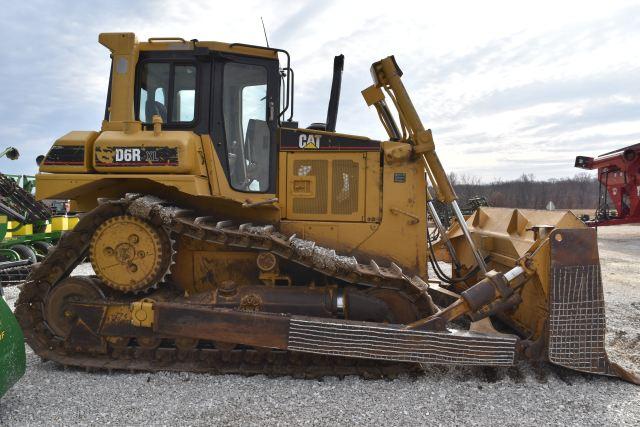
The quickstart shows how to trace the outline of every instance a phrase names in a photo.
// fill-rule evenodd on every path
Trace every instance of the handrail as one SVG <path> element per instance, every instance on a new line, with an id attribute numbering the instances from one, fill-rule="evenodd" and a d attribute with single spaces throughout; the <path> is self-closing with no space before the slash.
<path id="1" fill-rule="evenodd" d="M 183 43 L 187 43 L 187 42 L 184 38 L 180 37 L 153 37 L 148 39 L 149 44 L 150 43 L 159 42 L 173 41 L 177 41 Z"/>

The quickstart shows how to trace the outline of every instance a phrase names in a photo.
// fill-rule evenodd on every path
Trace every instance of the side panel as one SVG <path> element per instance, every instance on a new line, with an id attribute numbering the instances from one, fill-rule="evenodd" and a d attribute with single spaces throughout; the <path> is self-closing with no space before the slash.
<path id="1" fill-rule="evenodd" d="M 360 204 L 358 214 L 353 216 L 357 220 L 350 222 L 331 216 L 330 196 L 324 197 L 323 189 L 324 175 L 319 179 L 309 179 L 309 174 L 296 173 L 295 167 L 304 168 L 309 160 L 326 162 L 327 177 L 334 174 L 329 169 L 329 164 L 337 159 L 358 159 L 366 168 L 368 156 L 378 157 L 378 153 L 288 152 L 289 185 L 287 196 L 287 221 L 282 221 L 282 229 L 288 234 L 294 233 L 319 244 L 336 248 L 343 254 L 347 253 L 357 256 L 361 262 L 367 262 L 372 259 L 383 265 L 388 265 L 389 261 L 396 263 L 409 275 L 417 274 L 427 278 L 426 217 L 426 200 L 424 170 L 417 164 L 385 165 L 381 172 L 382 176 L 372 177 L 373 182 L 367 181 L 368 174 L 365 170 L 366 201 Z M 295 199 L 308 200 L 303 207 L 320 210 L 326 202 L 327 214 L 315 214 L 299 215 L 294 210 Z M 376 213 L 378 221 L 366 221 L 365 207 Z M 384 189 L 381 197 L 379 180 L 382 180 Z M 292 220 L 291 215 L 305 218 L 301 220 Z M 307 198 L 297 197 L 301 194 L 308 194 Z M 296 159 L 303 159 L 301 163 L 295 164 Z M 299 186 L 294 193 L 292 189 L 294 185 Z M 369 197 L 374 197 L 373 201 L 369 202 Z M 375 170 L 380 171 L 379 163 Z"/>
<path id="2" fill-rule="evenodd" d="M 375 230 L 371 236 L 359 245 L 358 251 L 366 254 L 383 264 L 392 261 L 402 267 L 406 274 L 417 274 L 424 278 L 427 278 L 427 254 L 426 235 L 427 231 L 426 214 L 426 186 L 423 166 L 414 163 L 395 165 L 385 164 L 382 171 L 383 188 L 381 208 L 382 221 L 378 224 L 370 224 Z"/>
<path id="3" fill-rule="evenodd" d="M 365 198 L 365 221 L 368 222 L 379 223 L 382 219 L 381 203 L 382 193 L 382 174 L 380 162 L 380 154 L 375 152 L 368 152 L 366 158 L 366 184 L 365 189 L 366 193 Z"/>
<path id="4" fill-rule="evenodd" d="M 287 157 L 288 182 L 286 200 L 286 218 L 294 220 L 350 221 L 357 222 L 365 222 L 366 153 L 330 153 L 308 152 L 290 152 Z"/>

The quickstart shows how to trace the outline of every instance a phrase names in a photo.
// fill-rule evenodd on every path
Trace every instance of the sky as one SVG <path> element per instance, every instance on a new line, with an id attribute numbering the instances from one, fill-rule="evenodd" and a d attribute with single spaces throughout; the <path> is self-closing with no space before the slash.
<path id="1" fill-rule="evenodd" d="M 373 108 L 368 108 L 359 92 L 371 84 L 370 64 L 393 53 L 404 73 L 403 80 L 426 127 L 432 128 L 438 153 L 447 171 L 487 180 L 516 178 L 525 173 L 543 179 L 572 176 L 581 171 L 572 167 L 576 154 L 593 156 L 640 141 L 640 2 L 622 1 L 414 1 L 381 2 L 376 0 L 324 1 L 156 1 L 117 0 L 105 1 L 45 1 L 11 2 L 2 0 L 0 11 L 0 149 L 12 144 L 22 152 L 19 160 L 0 159 L 2 173 L 36 173 L 35 157 L 46 152 L 54 140 L 72 130 L 98 130 L 103 116 L 110 64 L 108 51 L 97 42 L 99 32 L 133 31 L 140 38 L 175 36 L 192 39 L 265 44 L 260 18 L 264 18 L 270 45 L 290 51 L 295 75 L 295 117 L 302 126 L 325 121 L 334 55 L 346 55 L 337 131 L 382 139 L 386 136 Z"/>

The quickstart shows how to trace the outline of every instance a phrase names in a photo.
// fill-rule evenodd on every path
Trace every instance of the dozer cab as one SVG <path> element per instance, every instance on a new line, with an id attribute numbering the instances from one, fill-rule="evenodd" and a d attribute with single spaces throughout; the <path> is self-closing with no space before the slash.
<path id="1" fill-rule="evenodd" d="M 431 363 L 509 366 L 517 357 L 544 360 L 584 372 L 618 376 L 637 383 L 638 377 L 608 360 L 604 345 L 605 324 L 603 295 L 595 233 L 568 212 L 546 212 L 482 207 L 465 221 L 436 152 L 431 130 L 425 129 L 401 81 L 402 72 L 392 56 L 377 62 L 370 68 L 374 83 L 362 93 L 367 104 L 374 107 L 388 135 L 386 142 L 335 132 L 343 57 L 336 57 L 327 121 L 304 128 L 294 121 L 294 77 L 287 51 L 252 45 L 156 38 L 141 43 L 130 33 L 101 34 L 99 41 L 111 51 L 112 64 L 105 114 L 100 131 L 71 132 L 55 142 L 42 162 L 37 179 L 38 198 L 70 199 L 85 215 L 30 276 L 15 309 L 29 344 L 41 358 L 90 369 L 166 370 L 306 376 L 339 375 L 391 376 Z M 449 205 L 458 221 L 445 231 L 432 207 L 434 198 Z M 96 276 L 70 276 L 73 269 L 88 255 Z M 443 254 L 453 267 L 446 273 L 435 261 L 436 253 Z M 437 242 L 429 238 L 429 217 L 442 236 Z M 429 278 L 427 264 L 431 257 L 438 277 Z"/>

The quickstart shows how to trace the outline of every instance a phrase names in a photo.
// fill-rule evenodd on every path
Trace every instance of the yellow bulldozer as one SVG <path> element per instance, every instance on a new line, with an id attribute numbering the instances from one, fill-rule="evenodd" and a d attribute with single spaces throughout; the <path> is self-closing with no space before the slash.
<path id="1" fill-rule="evenodd" d="M 638 382 L 638 376 L 609 361 L 604 347 L 605 329 L 604 301 L 595 233 L 570 213 L 480 207 L 469 219 L 462 216 L 455 193 L 438 158 L 431 130 L 425 129 L 402 82 L 402 72 L 392 55 L 371 65 L 373 84 L 362 92 L 367 105 L 374 107 L 389 138 L 383 141 L 335 132 L 344 56 L 336 56 L 326 122 L 303 127 L 294 121 L 294 76 L 289 55 L 285 50 L 245 44 L 162 38 L 139 42 L 133 33 L 103 33 L 98 40 L 111 51 L 112 64 L 104 118 L 100 131 L 73 131 L 55 141 L 42 162 L 37 177 L 38 199 L 69 199 L 84 216 L 32 273 L 17 302 L 16 313 L 28 343 L 41 358 L 88 369 L 160 370 L 304 376 L 342 375 L 393 376 L 430 364 L 508 366 L 521 357 Z M 448 205 L 456 218 L 453 226 L 445 231 L 432 205 L 436 199 Z M 70 275 L 76 266 L 88 256 L 96 275 Z M 429 277 L 427 260 L 431 259 L 437 276 Z M 449 273 L 436 258 L 452 264 Z"/>

